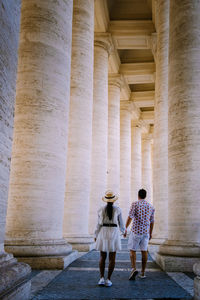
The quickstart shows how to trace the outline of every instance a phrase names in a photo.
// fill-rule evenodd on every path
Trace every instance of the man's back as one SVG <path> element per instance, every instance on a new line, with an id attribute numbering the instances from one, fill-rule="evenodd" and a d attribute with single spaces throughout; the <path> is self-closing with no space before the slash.
<path id="1" fill-rule="evenodd" d="M 154 213 L 155 209 L 154 208 L 149 202 L 144 199 L 141 199 L 137 201 L 132 203 L 129 214 L 129 216 L 133 221 L 131 230 L 136 234 L 140 235 L 145 234 L 149 234 L 150 227 L 150 223 L 153 223 L 154 221 Z"/>
<path id="2" fill-rule="evenodd" d="M 132 203 L 126 223 L 126 229 L 124 237 L 126 237 L 127 231 L 128 226 L 130 225 L 132 220 L 132 226 L 128 242 L 128 249 L 130 250 L 130 254 L 132 269 L 129 280 L 134 280 L 138 272 L 136 268 L 136 251 L 141 250 L 142 258 L 142 268 L 140 276 L 142 278 L 146 278 L 145 274 L 145 270 L 148 257 L 148 245 L 149 241 L 152 237 L 152 233 L 154 224 L 154 213 L 155 209 L 150 203 L 145 200 L 147 192 L 143 189 L 138 190 L 138 201 Z"/>

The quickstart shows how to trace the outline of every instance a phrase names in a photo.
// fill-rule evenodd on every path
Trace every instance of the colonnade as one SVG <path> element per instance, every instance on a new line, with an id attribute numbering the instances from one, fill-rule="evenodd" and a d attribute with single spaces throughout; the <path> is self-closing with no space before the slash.
<path id="1" fill-rule="evenodd" d="M 31 1 L 22 1 L 21 14 L 21 26 L 19 44 L 14 129 L 9 189 L 7 182 L 8 203 L 6 227 L 6 251 L 15 255 L 19 261 L 28 262 L 33 268 L 63 268 L 76 257 L 76 253 L 71 249 L 88 250 L 94 246 L 93 239 L 93 233 L 95 228 L 98 208 L 102 205 L 102 197 L 106 189 L 111 189 L 120 196 L 119 203 L 126 218 L 131 201 L 131 184 L 137 176 L 137 172 L 133 175 L 131 169 L 131 160 L 136 161 L 131 156 L 131 124 L 133 105 L 130 100 L 120 102 L 120 92 L 123 82 L 121 74 L 112 74 L 108 77 L 108 59 L 113 47 L 111 33 L 94 33 L 94 0 L 57 2 L 53 1 L 44 1 L 40 3 L 36 0 Z M 141 141 L 132 141 L 132 148 L 138 148 L 141 152 Z M 13 95 L 13 109 L 15 85 L 12 81 Z M 17 47 L 14 52 L 17 64 Z M 141 162 L 139 158 L 139 165 L 141 169 Z M 16 68 L 13 72 L 16 76 Z"/>
<path id="2" fill-rule="evenodd" d="M 138 189 L 143 187 L 147 189 L 149 200 L 153 202 L 156 209 L 156 222 L 153 243 L 160 245 L 156 258 L 163 268 L 170 271 L 190 271 L 194 263 L 199 261 L 200 253 L 200 213 L 199 196 L 200 144 L 199 140 L 200 124 L 199 120 L 200 104 L 199 99 L 200 89 L 198 81 L 200 70 L 199 32 L 200 28 L 200 2 L 193 0 L 170 1 L 162 0 L 158 1 L 156 69 L 156 84 L 153 165 L 153 179 L 151 164 L 151 147 L 152 137 L 143 125 L 143 121 L 133 116 L 134 104 L 130 99 L 120 100 L 120 92 L 123 82 L 121 74 L 108 74 L 108 60 L 113 47 L 111 33 L 99 32 L 94 34 L 94 0 L 67 0 L 63 1 L 43 0 L 22 0 L 20 37 L 19 33 L 20 7 L 18 0 L 9 9 L 14 17 L 11 22 L 5 18 L 4 23 L 9 24 L 9 28 L 1 26 L 3 34 L 7 35 L 10 27 L 13 35 L 6 43 L 0 43 L 9 60 L 0 60 L 1 69 L 7 68 L 0 76 L 0 83 L 6 88 L 1 91 L 2 102 L 1 119 L 2 126 L 1 161 L 1 191 L 0 264 L 8 264 L 8 275 L 6 284 L 0 288 L 0 293 L 9 288 L 15 276 L 18 282 L 28 276 L 30 269 L 27 264 L 17 262 L 12 255 L 36 268 L 63 268 L 77 257 L 77 252 L 71 249 L 88 250 L 93 248 L 93 234 L 97 216 L 97 211 L 102 203 L 101 199 L 106 189 L 110 188 L 119 195 L 119 203 L 125 220 L 132 201 L 136 201 Z M 25 298 L 30 288 L 23 280 Z M 17 83 L 16 79 L 18 36 L 19 40 Z M 14 272 L 10 272 L 13 261 L 16 267 Z M 198 263 L 195 267 L 196 274 L 200 274 Z M 14 106 L 14 132 L 12 132 Z M 200 282 L 196 279 L 197 290 Z M 6 242 L 5 239 L 5 221 L 6 223 Z M 153 180 L 153 199 L 151 199 L 152 191 Z M 11 147 L 12 157 L 10 167 Z"/>

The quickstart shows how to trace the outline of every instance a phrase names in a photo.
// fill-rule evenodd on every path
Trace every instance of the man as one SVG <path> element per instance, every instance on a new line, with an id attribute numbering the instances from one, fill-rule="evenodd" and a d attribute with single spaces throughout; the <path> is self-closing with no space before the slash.
<path id="1" fill-rule="evenodd" d="M 128 248 L 130 251 L 130 257 L 132 268 L 131 274 L 130 275 L 129 280 L 134 280 L 138 272 L 136 268 L 136 252 L 138 248 L 141 250 L 142 258 L 142 268 L 140 278 L 146 278 L 145 274 L 145 270 L 147 262 L 148 254 L 147 250 L 149 241 L 152 237 L 152 233 L 154 224 L 154 214 L 155 210 L 153 206 L 145 200 L 146 196 L 146 190 L 142 189 L 138 191 L 138 201 L 132 203 L 126 223 L 126 228 L 124 236 L 125 238 L 127 234 L 127 230 L 132 220 L 132 226 L 131 231 L 128 242 Z"/>

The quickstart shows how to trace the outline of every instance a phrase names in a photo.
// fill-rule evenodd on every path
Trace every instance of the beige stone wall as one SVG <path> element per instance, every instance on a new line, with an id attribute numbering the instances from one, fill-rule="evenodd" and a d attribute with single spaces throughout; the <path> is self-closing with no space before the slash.
<path id="1" fill-rule="evenodd" d="M 0 134 L 0 188 L 0 255 L 4 250 L 4 245 L 5 227 L 7 206 L 8 192 L 10 170 L 11 152 L 13 132 L 13 122 L 15 99 L 17 64 L 17 60 L 18 38 L 19 34 L 20 12 L 20 1 L 18 0 L 10 2 L 5 0 L 1 1 L 0 18 L 0 52 L 1 56 L 0 63 L 0 126 L 1 129 Z"/>
<path id="2" fill-rule="evenodd" d="M 59 241 L 62 237 L 62 230 L 65 184 L 68 116 L 68 111 L 70 80 L 71 46 L 72 11 L 72 0 L 63 1 L 45 0 L 41 1 L 33 0 L 22 0 L 22 11 L 18 71 L 13 146 L 7 224 L 7 239 L 19 243 L 25 241 L 26 245 L 38 240 L 39 243 L 48 239 L 48 243 L 55 239 Z M 26 247 L 22 252 L 26 252 Z"/>
<path id="3" fill-rule="evenodd" d="M 94 36 L 94 0 L 74 0 L 73 17 L 72 44 L 71 79 L 71 90 L 70 105 L 69 126 L 68 149 L 66 183 L 65 203 L 64 220 L 64 237 L 79 235 L 88 234 L 89 204 L 90 191 L 91 169 L 92 132 L 93 102 L 93 68 Z"/>

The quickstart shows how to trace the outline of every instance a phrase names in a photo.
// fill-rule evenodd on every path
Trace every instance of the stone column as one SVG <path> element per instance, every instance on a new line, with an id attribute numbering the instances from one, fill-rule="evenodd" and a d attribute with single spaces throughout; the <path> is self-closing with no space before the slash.
<path id="1" fill-rule="evenodd" d="M 169 31 L 169 0 L 156 1 L 157 13 L 157 41 L 156 64 L 156 82 L 155 87 L 154 128 L 154 140 L 153 163 L 153 204 L 155 208 L 155 224 L 151 243 L 156 244 L 161 244 L 167 238 L 168 218 L 168 63 Z"/>
<path id="2" fill-rule="evenodd" d="M 122 79 L 121 81 L 121 75 L 113 75 L 109 76 L 108 95 L 108 155 L 107 178 L 107 189 L 112 189 L 115 194 L 119 195 L 120 185 L 120 92 Z"/>
<path id="3" fill-rule="evenodd" d="M 141 142 L 141 137 L 142 131 L 141 127 L 137 121 L 132 121 L 132 126 L 131 130 L 132 130 L 131 136 L 132 134 L 131 151 L 131 202 L 134 202 L 138 200 L 138 192 L 142 187 L 142 161 Z"/>
<path id="4" fill-rule="evenodd" d="M 124 221 L 125 222 L 127 218 L 130 207 L 131 201 L 131 116 L 132 118 L 131 109 L 131 102 L 127 100 L 128 101 L 121 101 L 120 108 L 120 198 L 119 200 L 120 206 L 122 210 Z"/>
<path id="5" fill-rule="evenodd" d="M 6 298 L 7 291 L 10 295 L 10 299 L 16 297 L 22 299 L 28 299 L 30 292 L 30 282 L 26 282 L 29 274 L 31 270 L 29 266 L 23 263 L 18 263 L 11 254 L 7 254 L 4 250 L 5 229 L 7 205 L 10 170 L 11 153 L 13 130 L 13 119 L 15 100 L 16 73 L 17 69 L 17 58 L 18 42 L 20 19 L 20 1 L 16 0 L 8 4 L 8 1 L 2 0 L 0 8 L 0 51 L 1 55 L 0 64 L 0 124 L 1 131 L 0 136 L 1 143 L 0 141 L 0 187 L 1 185 L 0 194 L 0 299 L 3 299 L 4 294 Z M 20 290 L 17 288 L 21 283 Z"/>
<path id="6" fill-rule="evenodd" d="M 93 96 L 93 66 L 94 44 L 94 0 L 74 0 L 73 16 L 72 37 L 72 48 L 71 77 L 71 92 L 70 103 L 69 126 L 68 149 L 65 199 L 64 220 L 64 237 L 77 249 L 83 251 L 91 250 L 91 242 L 95 242 L 88 234 L 89 205 L 91 172 L 92 120 Z"/>
<path id="7" fill-rule="evenodd" d="M 18 73 L 16 95 L 16 103 L 14 127 L 13 154 L 12 154 L 10 184 L 7 223 L 7 240 L 6 247 L 7 251 L 12 252 L 22 261 L 27 262 L 35 268 L 64 268 L 74 257 L 74 253 L 68 256 L 71 247 L 64 241 L 62 232 L 66 166 L 68 109 L 70 85 L 71 41 L 72 19 L 72 0 L 63 1 L 45 0 L 41 1 L 35 0 L 22 0 L 21 28 L 19 52 Z"/>
<path id="8" fill-rule="evenodd" d="M 194 0 L 170 1 L 169 69 L 169 134 L 168 136 L 169 142 L 169 220 L 168 239 L 164 245 L 160 247 L 160 258 L 163 268 L 167 270 L 178 271 L 192 271 L 192 267 L 195 261 L 200 261 L 200 202 L 199 198 L 200 190 L 199 180 L 200 160 L 200 124 L 199 120 L 200 108 L 200 103 L 199 99 L 200 91 L 199 79 L 200 73 L 200 2 Z"/>
<path id="9" fill-rule="evenodd" d="M 151 145 L 152 139 L 151 135 L 147 134 L 143 134 L 142 137 L 142 182 L 141 187 L 145 189 L 147 192 L 147 202 L 148 200 L 151 204 L 152 202 L 151 194 L 152 186 L 152 171 L 151 152 Z"/>
<path id="10" fill-rule="evenodd" d="M 95 229 L 97 218 L 97 212 L 98 208 L 102 205 L 102 197 L 105 193 L 107 182 L 107 162 L 108 140 L 108 58 L 111 48 L 111 36 L 107 33 L 101 33 L 95 35 L 94 51 L 94 77 L 93 100 L 93 111 L 92 154 L 91 181 L 90 207 L 89 222 L 89 229 L 91 234 L 93 234 Z"/>

